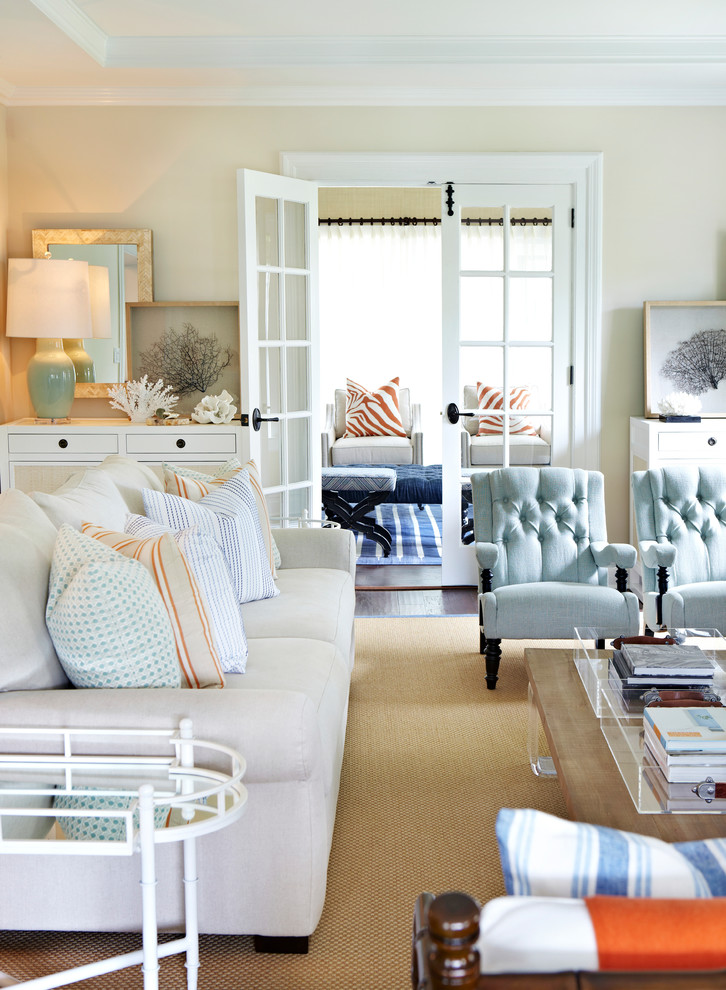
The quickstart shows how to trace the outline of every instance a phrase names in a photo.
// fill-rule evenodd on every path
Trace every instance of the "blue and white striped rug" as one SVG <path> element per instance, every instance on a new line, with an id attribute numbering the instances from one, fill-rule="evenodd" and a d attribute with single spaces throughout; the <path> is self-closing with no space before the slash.
<path id="1" fill-rule="evenodd" d="M 356 544 L 359 564 L 441 564 L 441 504 L 425 504 L 421 511 L 416 504 L 383 503 L 375 507 L 375 520 L 391 533 L 392 545 L 390 556 L 384 557 L 382 548 L 373 541 L 357 533 Z"/>

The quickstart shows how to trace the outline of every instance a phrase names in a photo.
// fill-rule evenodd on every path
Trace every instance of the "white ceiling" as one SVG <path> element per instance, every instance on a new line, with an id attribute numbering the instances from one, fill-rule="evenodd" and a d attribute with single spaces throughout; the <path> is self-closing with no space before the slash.
<path id="1" fill-rule="evenodd" d="M 581 0 L 331 0 L 0 0 L 0 102 L 8 106 L 57 105 L 490 105 L 726 105 L 726 2 L 719 0 L 611 0 L 603 3 Z"/>

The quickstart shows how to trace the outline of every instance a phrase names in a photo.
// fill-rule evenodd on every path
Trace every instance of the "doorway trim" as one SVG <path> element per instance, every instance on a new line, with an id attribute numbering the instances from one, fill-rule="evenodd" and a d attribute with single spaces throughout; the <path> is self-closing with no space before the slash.
<path id="1" fill-rule="evenodd" d="M 321 186 L 422 186 L 448 183 L 535 184 L 568 184 L 572 186 L 575 214 L 575 240 L 573 246 L 573 334 L 572 347 L 575 389 L 573 415 L 573 466 L 594 470 L 600 470 L 602 387 L 601 375 L 602 319 L 602 152 L 555 153 L 496 153 L 280 152 L 280 174 L 315 182 Z"/>

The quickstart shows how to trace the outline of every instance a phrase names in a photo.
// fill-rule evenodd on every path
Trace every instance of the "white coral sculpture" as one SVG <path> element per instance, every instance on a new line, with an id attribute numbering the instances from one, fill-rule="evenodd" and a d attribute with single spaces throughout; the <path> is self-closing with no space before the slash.
<path id="1" fill-rule="evenodd" d="M 233 397 L 225 390 L 218 395 L 206 395 L 195 407 L 191 415 L 192 419 L 201 424 L 225 424 L 231 422 L 237 410 L 233 404 Z"/>
<path id="2" fill-rule="evenodd" d="M 153 383 L 148 383 L 148 376 L 144 375 L 141 379 L 111 386 L 107 390 L 110 400 L 111 407 L 125 412 L 133 423 L 145 423 L 147 419 L 154 416 L 160 409 L 167 414 L 178 401 L 178 396 L 172 395 L 172 386 L 165 386 L 161 379 Z"/>
<path id="3" fill-rule="evenodd" d="M 671 392 L 660 400 L 658 404 L 659 412 L 663 415 L 693 416 L 697 415 L 701 408 L 702 402 L 697 396 L 684 392 Z"/>

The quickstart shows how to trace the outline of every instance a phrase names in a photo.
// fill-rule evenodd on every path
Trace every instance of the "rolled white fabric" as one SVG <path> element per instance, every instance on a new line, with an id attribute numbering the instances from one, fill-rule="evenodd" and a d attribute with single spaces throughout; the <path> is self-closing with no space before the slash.
<path id="1" fill-rule="evenodd" d="M 480 920 L 480 935 L 477 945 L 481 956 L 480 969 L 482 973 L 549 972 L 598 969 L 598 955 L 596 939 L 585 900 L 561 897 L 507 896 L 490 900 L 482 909 Z"/>

